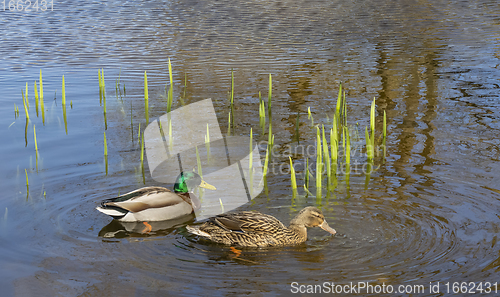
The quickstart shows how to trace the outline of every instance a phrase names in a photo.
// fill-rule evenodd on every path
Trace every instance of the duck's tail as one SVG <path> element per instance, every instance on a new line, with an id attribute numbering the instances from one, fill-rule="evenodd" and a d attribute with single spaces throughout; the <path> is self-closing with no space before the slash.
<path id="1" fill-rule="evenodd" d="M 117 207 L 113 207 L 99 206 L 101 207 L 96 207 L 97 210 L 101 212 L 114 218 L 115 219 L 119 219 L 123 217 L 127 214 L 128 211 L 122 209 Z"/>
<path id="2" fill-rule="evenodd" d="M 196 235 L 207 238 L 211 238 L 211 235 L 208 233 L 200 230 L 199 227 L 195 226 L 186 226 L 187 231 L 195 235 Z"/>

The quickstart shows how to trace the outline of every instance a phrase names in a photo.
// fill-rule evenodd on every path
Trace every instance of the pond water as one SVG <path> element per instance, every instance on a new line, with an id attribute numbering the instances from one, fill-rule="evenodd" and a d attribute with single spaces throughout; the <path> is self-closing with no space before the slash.
<path id="1" fill-rule="evenodd" d="M 500 229 L 500 29 L 500 7 L 496 0 L 472 1 L 245 1 L 182 1 L 82 1 L 53 1 L 53 11 L 1 11 L 0 65 L 0 192 L 0 284 L 3 296 L 204 295 L 288 295 L 300 285 L 367 283 L 372 285 L 425 286 L 425 295 L 451 295 L 453 282 L 466 282 L 469 288 L 499 281 L 500 251 L 497 235 Z M 221 131 L 227 133 L 231 74 L 234 69 L 234 136 L 248 136 L 252 127 L 255 141 L 267 140 L 267 130 L 259 127 L 259 91 L 267 98 L 269 73 L 273 76 L 272 111 L 275 140 L 273 168 L 268 177 L 269 194 L 263 193 L 239 209 L 262 211 L 288 223 L 303 206 L 317 205 L 338 235 L 332 236 L 318 229 L 309 230 L 308 242 L 294 247 L 244 250 L 239 258 L 227 247 L 202 242 L 186 233 L 185 225 L 194 221 L 192 216 L 153 225 L 153 232 L 145 233 L 137 226 L 123 226 L 95 210 L 101 200 L 147 185 L 163 185 L 153 180 L 146 166 L 144 183 L 140 167 L 139 126 L 146 127 L 143 96 L 144 70 L 149 74 L 150 122 L 166 113 L 165 86 L 168 82 L 168 58 L 173 64 L 174 108 L 212 97 Z M 347 122 L 354 134 L 355 161 L 364 164 L 364 127 L 369 125 L 371 100 L 376 97 L 376 136 L 380 136 L 384 110 L 387 115 L 387 157 L 375 157 L 373 173 L 352 172 L 348 179 L 340 172 L 334 193 L 320 198 L 305 196 L 303 190 L 293 199 L 289 173 L 286 169 L 289 146 L 315 146 L 316 132 L 306 114 L 309 106 L 315 122 L 330 129 L 340 81 L 347 93 Z M 33 84 L 42 69 L 46 120 L 35 113 Z M 99 100 L 98 70 L 104 68 L 107 97 L 107 128 Z M 30 122 L 26 124 L 21 92 L 29 84 Z M 61 81 L 64 74 L 66 86 L 66 126 L 61 103 Z M 294 162 L 300 165 L 306 157 L 314 164 L 315 154 L 293 154 Z M 103 152 L 103 132 L 106 131 L 109 154 L 107 172 Z M 38 158 L 34 146 L 33 128 L 37 134 Z M 439 294 L 428 286 L 439 283 Z M 299 139 L 296 134 L 297 112 L 299 117 Z M 19 107 L 19 117 L 15 117 L 14 104 Z M 119 78 L 121 90 L 114 89 Z"/>

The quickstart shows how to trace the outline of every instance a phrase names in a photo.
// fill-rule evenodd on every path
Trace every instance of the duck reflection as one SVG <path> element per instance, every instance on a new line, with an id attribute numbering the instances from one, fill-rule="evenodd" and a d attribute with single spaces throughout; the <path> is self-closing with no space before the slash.
<path id="1" fill-rule="evenodd" d="M 195 220 L 195 214 L 190 214 L 174 219 L 163 221 L 139 222 L 122 222 L 117 220 L 113 220 L 99 231 L 98 236 L 105 238 L 115 238 L 138 237 L 164 236 L 169 234 L 179 227 L 186 224 L 192 224 Z"/>

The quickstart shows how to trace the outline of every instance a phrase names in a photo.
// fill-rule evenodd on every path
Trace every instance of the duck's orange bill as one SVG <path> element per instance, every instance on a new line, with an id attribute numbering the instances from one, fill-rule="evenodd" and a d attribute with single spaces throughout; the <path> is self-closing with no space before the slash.
<path id="1" fill-rule="evenodd" d="M 326 221 L 326 220 L 320 225 L 319 226 L 319 227 L 328 232 L 334 235 L 336 234 L 336 231 L 334 229 L 330 227 Z"/>

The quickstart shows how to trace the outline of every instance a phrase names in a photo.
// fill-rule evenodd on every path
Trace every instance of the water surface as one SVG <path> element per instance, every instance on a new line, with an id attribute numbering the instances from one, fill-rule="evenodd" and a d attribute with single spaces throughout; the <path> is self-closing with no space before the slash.
<path id="1" fill-rule="evenodd" d="M 56 295 L 77 296 L 174 294 L 179 295 L 287 295 L 293 282 L 309 284 L 362 282 L 427 286 L 431 282 L 496 282 L 500 263 L 498 242 L 500 185 L 499 95 L 500 91 L 500 9 L 495 0 L 478 1 L 372 1 L 368 2 L 350 1 L 255 1 L 240 3 L 225 1 L 167 1 L 55 2 L 53 11 L 24 13 L 1 11 L 0 122 L 0 184 L 1 288 L 6 296 Z M 142 234 L 139 226 L 121 226 L 95 210 L 100 201 L 143 186 L 137 139 L 139 122 L 144 130 L 143 73 L 148 71 L 151 120 L 166 113 L 165 86 L 168 81 L 168 58 L 172 60 L 174 75 L 174 107 L 212 97 L 220 126 L 226 133 L 231 69 L 235 72 L 235 135 L 248 135 L 252 126 L 255 140 L 267 140 L 267 133 L 258 127 L 258 91 L 266 98 L 269 72 L 273 75 L 273 127 L 277 156 L 272 160 L 277 169 L 268 177 L 269 190 L 241 209 L 263 211 L 287 223 L 303 206 L 318 205 L 338 234 L 333 238 L 321 230 L 310 230 L 308 242 L 295 247 L 244 251 L 239 259 L 226 247 L 208 244 L 186 234 L 184 224 L 193 222 L 193 218 L 157 225 L 152 233 Z M 378 138 L 384 109 L 388 120 L 387 158 L 374 160 L 378 170 L 368 177 L 361 173 L 351 174 L 348 186 L 341 172 L 335 194 L 318 200 L 302 195 L 292 199 L 288 172 L 280 172 L 279 166 L 287 161 L 286 147 L 298 144 L 295 132 L 296 115 L 300 113 L 300 145 L 314 145 L 315 132 L 306 116 L 309 106 L 316 122 L 330 128 L 340 80 L 346 90 L 348 122 L 360 135 L 355 145 L 362 146 L 372 98 L 376 97 Z M 44 124 L 34 110 L 33 84 L 42 68 L 46 119 Z M 108 100 L 106 129 L 99 100 L 97 68 L 104 68 Z M 20 91 L 29 83 L 30 120 L 27 129 Z M 61 75 L 66 79 L 67 112 L 67 134 L 61 103 Z M 103 156 L 103 131 L 107 133 L 109 156 L 108 175 Z M 40 159 L 36 160 L 32 126 L 36 126 Z M 118 76 L 127 93 L 116 95 L 115 84 Z M 146 168 L 145 185 L 157 185 Z M 294 163 L 301 165 L 305 155 L 294 155 Z M 20 107 L 20 118 L 14 117 L 14 104 Z M 353 158 L 363 164 L 364 158 L 359 153 Z M 25 168 L 29 178 L 29 193 L 26 188 Z"/>

